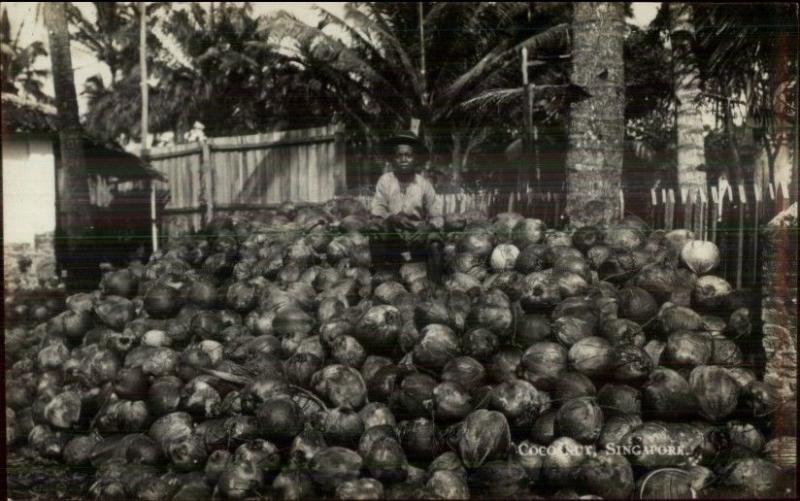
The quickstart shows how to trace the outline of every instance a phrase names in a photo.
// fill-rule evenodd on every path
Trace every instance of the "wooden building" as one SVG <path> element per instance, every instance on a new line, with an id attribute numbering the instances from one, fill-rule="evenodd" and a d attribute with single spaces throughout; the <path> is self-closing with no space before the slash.
<path id="1" fill-rule="evenodd" d="M 121 266 L 133 258 L 146 259 L 151 249 L 150 184 L 153 179 L 164 180 L 164 176 L 140 159 L 117 144 L 86 134 L 83 142 L 90 198 L 84 201 L 92 222 L 81 245 L 89 259 L 80 264 L 66 253 L 59 220 L 59 199 L 65 195 L 60 174 L 60 153 L 55 108 L 21 98 L 12 94 L 2 93 L 2 122 L 3 226 L 5 243 L 33 243 L 36 234 L 53 232 L 56 259 L 61 276 L 67 276 L 71 269 L 79 268 L 93 280 L 100 278 L 100 264 L 106 262 Z M 162 199 L 158 202 L 162 207 L 167 201 Z"/>

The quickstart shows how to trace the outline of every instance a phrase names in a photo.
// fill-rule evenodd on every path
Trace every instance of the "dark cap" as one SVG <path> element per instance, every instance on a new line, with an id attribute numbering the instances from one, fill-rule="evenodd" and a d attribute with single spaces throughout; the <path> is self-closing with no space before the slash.
<path id="1" fill-rule="evenodd" d="M 391 148 L 401 144 L 410 145 L 414 148 L 417 153 L 427 152 L 427 149 L 424 143 L 419 139 L 417 135 L 410 131 L 401 131 L 391 136 L 384 142 L 384 146 L 387 151 Z"/>

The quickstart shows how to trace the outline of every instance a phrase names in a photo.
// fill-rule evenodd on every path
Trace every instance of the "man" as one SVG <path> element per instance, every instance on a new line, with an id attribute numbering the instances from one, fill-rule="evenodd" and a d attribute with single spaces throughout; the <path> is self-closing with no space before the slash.
<path id="1" fill-rule="evenodd" d="M 437 199 L 434 187 L 420 172 L 421 164 L 421 154 L 424 150 L 424 146 L 415 134 L 406 131 L 395 135 L 386 142 L 390 155 L 391 169 L 378 180 L 371 206 L 371 215 L 383 219 L 371 236 L 372 261 L 379 267 L 395 267 L 410 261 L 426 261 L 428 278 L 437 284 L 441 280 L 443 253 L 443 245 L 440 233 L 443 226 L 443 217 L 441 204 Z"/>

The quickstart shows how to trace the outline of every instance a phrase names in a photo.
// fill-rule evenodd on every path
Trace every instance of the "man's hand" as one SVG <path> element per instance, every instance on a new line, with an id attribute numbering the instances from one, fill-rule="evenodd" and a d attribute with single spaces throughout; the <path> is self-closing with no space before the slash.
<path id="1" fill-rule="evenodd" d="M 408 217 L 407 215 L 401 213 L 399 214 L 392 215 L 387 218 L 387 225 L 389 228 L 394 230 L 411 231 L 415 230 L 417 225 L 416 225 L 415 221 Z"/>

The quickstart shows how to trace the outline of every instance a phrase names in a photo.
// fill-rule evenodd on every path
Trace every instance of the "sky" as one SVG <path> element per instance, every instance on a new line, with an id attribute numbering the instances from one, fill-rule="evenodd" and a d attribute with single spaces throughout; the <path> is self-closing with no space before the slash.
<path id="1" fill-rule="evenodd" d="M 13 36 L 19 31 L 20 41 L 24 46 L 37 40 L 47 43 L 47 34 L 41 16 L 37 16 L 39 2 L 4 2 L 4 8 L 7 8 Z M 81 95 L 84 82 L 92 76 L 100 74 L 107 83 L 110 79 L 110 74 L 106 66 L 98 62 L 88 49 L 74 43 L 71 45 L 72 61 L 79 101 L 79 108 L 82 115 L 86 110 L 86 98 Z M 314 3 L 294 2 L 252 2 L 254 14 L 266 14 L 282 10 L 290 12 L 306 23 L 310 24 L 318 22 L 318 14 L 311 6 L 318 5 L 340 16 L 343 12 L 343 3 L 335 2 L 318 2 Z M 638 26 L 647 26 L 656 14 L 661 2 L 633 2 L 632 7 L 634 16 L 632 22 Z M 95 11 L 94 6 L 89 2 L 72 2 L 91 19 Z M 45 92 L 53 96 L 52 80 L 48 78 L 45 87 Z M 45 69 L 49 69 L 49 60 L 41 58 L 38 65 Z"/>

